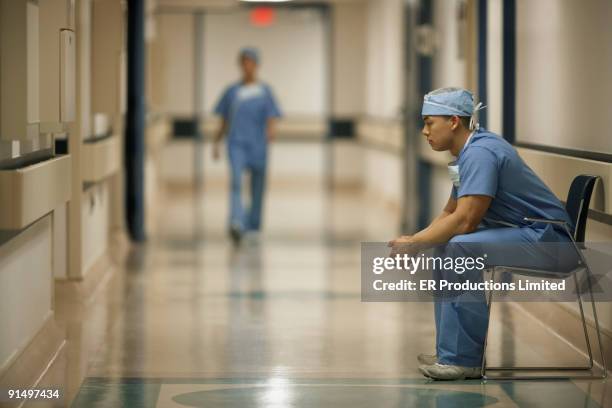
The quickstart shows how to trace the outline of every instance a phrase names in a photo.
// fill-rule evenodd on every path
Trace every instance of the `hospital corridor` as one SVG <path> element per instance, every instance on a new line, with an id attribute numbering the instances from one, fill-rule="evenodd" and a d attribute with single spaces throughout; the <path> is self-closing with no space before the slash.
<path id="1" fill-rule="evenodd" d="M 612 136 L 608 120 L 612 111 L 612 4 L 607 0 L 260 0 L 0 0 L 0 407 L 144 408 L 197 407 L 243 408 L 378 407 L 612 407 L 612 388 L 607 370 L 612 362 Z"/>

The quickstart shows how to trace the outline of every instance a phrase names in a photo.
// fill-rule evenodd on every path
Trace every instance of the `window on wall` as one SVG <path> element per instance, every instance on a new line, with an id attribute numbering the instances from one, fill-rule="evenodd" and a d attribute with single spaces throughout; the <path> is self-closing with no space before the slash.
<path id="1" fill-rule="evenodd" d="M 516 77 L 517 81 L 516 98 L 516 140 L 520 142 L 612 154 L 612 128 L 609 121 L 612 110 L 612 48 L 609 43 L 612 36 L 612 3 L 608 0 L 590 0 L 578 2 L 574 0 L 517 0 L 516 47 Z"/>

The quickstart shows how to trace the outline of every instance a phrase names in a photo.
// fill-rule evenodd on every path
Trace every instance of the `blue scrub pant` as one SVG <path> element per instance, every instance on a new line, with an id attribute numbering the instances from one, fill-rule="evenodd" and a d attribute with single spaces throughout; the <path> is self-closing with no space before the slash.
<path id="1" fill-rule="evenodd" d="M 531 268 L 545 268 L 559 264 L 558 254 L 547 253 L 542 247 L 534 244 L 541 242 L 570 242 L 566 236 L 549 227 L 541 230 L 529 228 L 502 228 L 484 229 L 468 234 L 458 235 L 452 238 L 447 245 L 437 250 L 437 256 L 464 257 L 478 257 L 488 254 L 487 265 L 501 265 Z M 488 310 L 484 291 L 470 291 L 446 298 L 435 298 L 436 350 L 440 364 L 476 367 L 481 366 L 485 337 L 488 326 Z M 436 271 L 435 278 L 458 282 L 468 279 L 472 282 L 483 282 L 482 272 L 458 274 L 451 270 L 446 271 Z M 499 250 L 505 244 L 511 248 L 512 255 Z M 574 256 L 570 255 L 574 261 Z"/>
<path id="2" fill-rule="evenodd" d="M 230 201 L 230 226 L 238 229 L 242 231 L 256 231 L 260 229 L 266 173 L 266 161 L 265 157 L 258 157 L 246 147 L 238 146 L 232 146 L 231 143 L 228 147 L 228 154 L 230 162 L 231 176 Z M 251 197 L 249 210 L 245 211 L 242 201 L 242 175 L 245 170 L 250 171 L 250 193 Z"/>

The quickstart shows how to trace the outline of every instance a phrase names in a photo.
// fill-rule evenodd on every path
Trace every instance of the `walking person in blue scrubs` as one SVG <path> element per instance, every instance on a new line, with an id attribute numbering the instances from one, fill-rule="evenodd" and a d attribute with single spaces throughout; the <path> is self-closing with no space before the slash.
<path id="1" fill-rule="evenodd" d="M 241 80 L 227 87 L 215 108 L 215 113 L 221 116 L 222 120 L 220 128 L 216 136 L 212 155 L 216 159 L 220 158 L 221 142 L 227 135 L 227 148 L 231 172 L 229 229 L 231 238 L 235 244 L 239 244 L 244 232 L 256 232 L 260 231 L 265 186 L 268 150 L 268 143 L 272 141 L 274 136 L 274 121 L 282 115 L 270 87 L 257 79 L 257 71 L 260 59 L 257 49 L 249 47 L 241 50 L 239 54 L 239 64 L 242 74 Z M 250 208 L 245 210 L 242 200 L 242 176 L 247 169 L 250 174 Z"/>
<path id="2" fill-rule="evenodd" d="M 562 204 L 546 185 L 522 160 L 515 149 L 500 136 L 479 128 L 476 119 L 481 103 L 474 107 L 474 97 L 469 91 L 458 88 L 443 88 L 425 95 L 422 111 L 424 126 L 422 132 L 434 151 L 449 151 L 457 158 L 448 167 L 453 186 L 446 206 L 428 227 L 412 235 L 402 236 L 388 243 L 394 251 L 414 253 L 438 244 L 444 244 L 445 257 L 478 257 L 484 254 L 504 256 L 499 249 L 501 245 L 518 249 L 521 255 L 511 257 L 516 263 L 510 266 L 535 267 L 559 263 L 556 256 L 543 250 L 541 242 L 568 243 L 569 239 L 563 229 L 549 224 L 525 221 L 524 217 L 564 220 L 571 226 L 571 221 Z M 488 325 L 488 313 L 484 292 L 480 291 L 435 301 L 436 353 L 431 355 L 418 355 L 419 369 L 426 377 L 443 380 L 456 380 L 480 377 L 485 337 Z M 457 281 L 469 279 L 450 270 Z M 477 279 L 482 280 L 482 271 Z"/>

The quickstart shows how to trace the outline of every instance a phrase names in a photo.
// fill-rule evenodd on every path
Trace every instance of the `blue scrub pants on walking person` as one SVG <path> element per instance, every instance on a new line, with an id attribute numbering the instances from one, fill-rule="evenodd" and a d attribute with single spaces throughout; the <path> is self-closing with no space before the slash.
<path id="1" fill-rule="evenodd" d="M 231 174 L 230 203 L 230 227 L 235 228 L 241 231 L 258 231 L 261 225 L 263 202 L 263 198 L 265 186 L 266 170 L 267 165 L 265 156 L 254 154 L 248 147 L 230 143 L 228 146 Z M 245 170 L 248 170 L 250 174 L 250 205 L 248 210 L 245 210 L 242 198 L 242 176 Z"/>
<path id="2" fill-rule="evenodd" d="M 551 227 L 546 227 L 539 229 L 528 227 L 520 228 L 496 228 L 482 229 L 472 233 L 459 235 L 452 238 L 448 244 L 436 250 L 436 256 L 457 258 L 462 257 L 480 257 L 487 253 L 486 265 L 500 265 L 542 269 L 550 268 L 553 264 L 566 270 L 577 259 L 569 250 L 567 259 L 559 259 L 559 250 L 547 252 L 547 247 L 537 243 L 548 242 L 570 243 L 569 238 Z M 454 365 L 469 367 L 477 367 L 481 365 L 485 338 L 488 326 L 488 310 L 484 291 L 470 291 L 447 297 L 437 297 L 435 301 L 436 351 L 439 364 Z M 483 271 L 459 274 L 452 270 L 435 270 L 435 280 L 444 279 L 454 282 L 483 282 Z"/>

